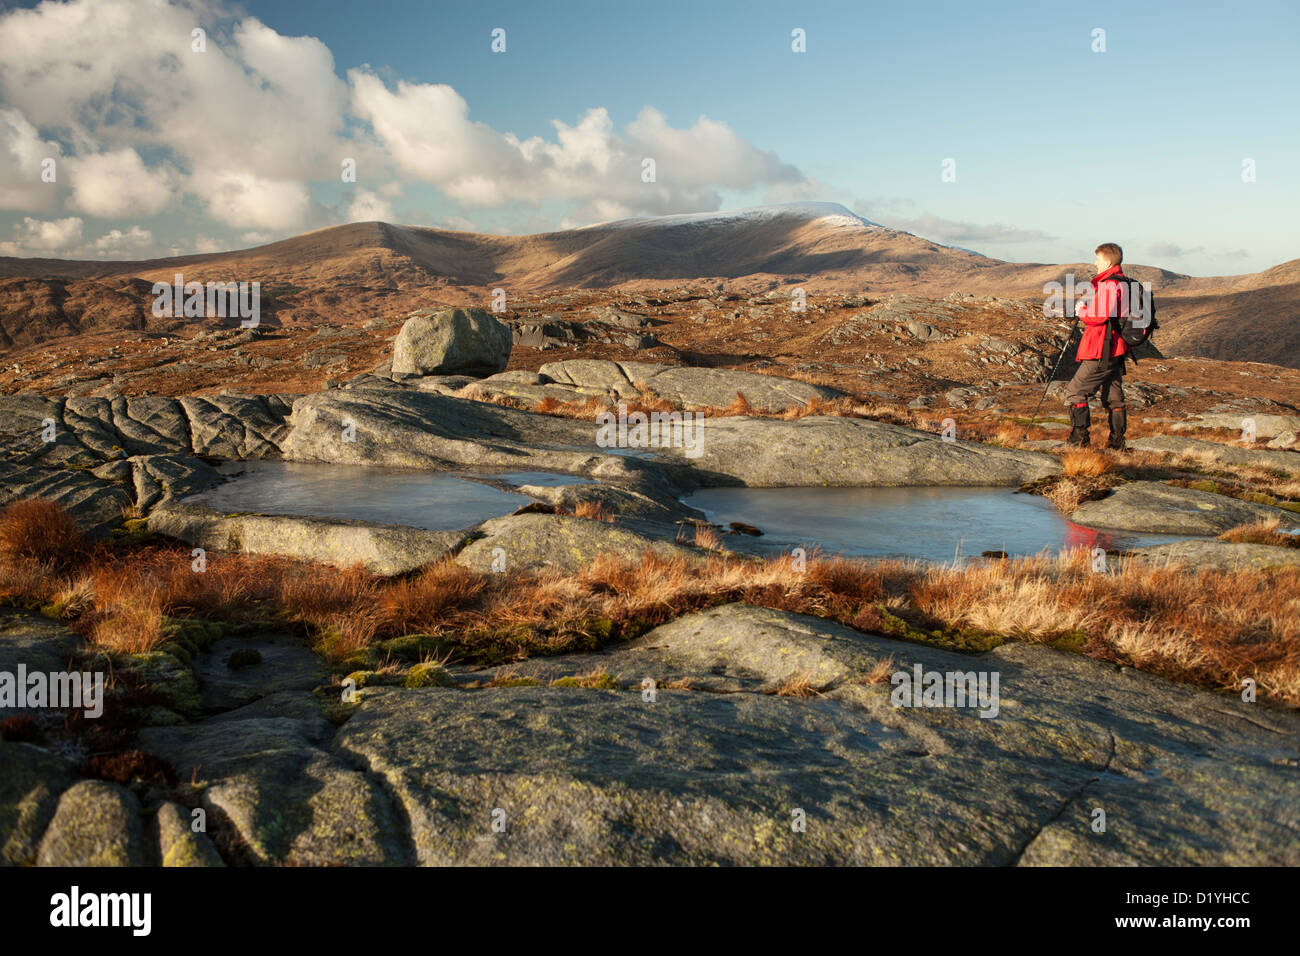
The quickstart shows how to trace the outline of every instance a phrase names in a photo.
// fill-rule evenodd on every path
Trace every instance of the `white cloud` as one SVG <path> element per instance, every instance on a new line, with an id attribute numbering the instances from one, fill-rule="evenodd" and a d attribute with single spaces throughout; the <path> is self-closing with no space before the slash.
<path id="1" fill-rule="evenodd" d="M 192 188 L 207 204 L 210 215 L 221 222 L 236 228 L 250 226 L 277 231 L 292 229 L 306 224 L 312 209 L 312 203 L 305 183 L 297 180 L 270 180 L 246 171 L 205 171 L 190 178 Z"/>
<path id="2" fill-rule="evenodd" d="M 396 217 L 391 203 L 374 192 L 363 188 L 358 190 L 355 198 L 348 208 L 346 216 L 348 222 L 379 221 L 393 221 Z"/>
<path id="3" fill-rule="evenodd" d="M 55 220 L 39 220 L 25 216 L 22 222 L 14 226 L 15 240 L 0 242 L 0 255 L 15 256 L 45 257 L 70 254 L 80 246 L 84 221 L 78 217 L 71 217 Z"/>
<path id="4" fill-rule="evenodd" d="M 395 206 L 409 183 L 430 184 L 466 208 L 565 202 L 569 220 L 580 223 L 631 215 L 718 209 L 721 189 L 799 190 L 805 179 L 798 170 L 741 138 L 728 125 L 703 115 L 680 129 L 650 106 L 619 132 L 605 109 L 590 108 L 573 124 L 553 119 L 554 136 L 523 138 L 471 119 L 467 101 L 451 86 L 398 81 L 392 88 L 367 66 L 337 77 L 331 50 L 317 38 L 285 36 L 253 17 L 239 17 L 221 0 L 68 0 L 0 14 L 0 208 L 53 215 L 62 196 L 69 212 L 104 218 L 141 218 L 196 201 L 214 224 L 281 236 L 346 218 L 399 219 Z M 329 210 L 312 197 L 316 184 L 339 183 L 340 163 L 355 159 L 358 185 L 347 209 Z M 59 190 L 32 180 L 40 157 L 61 153 Z M 207 29 L 206 52 L 191 50 L 191 29 Z M 655 159 L 657 182 L 642 182 L 644 158 Z"/>
<path id="5" fill-rule="evenodd" d="M 153 243 L 152 233 L 137 226 L 132 226 L 126 231 L 114 229 L 90 243 L 89 248 L 98 256 L 104 258 L 117 258 L 140 254 L 150 249 Z"/>
<path id="6" fill-rule="evenodd" d="M 95 215 L 116 215 L 122 206 L 103 186 L 104 179 L 126 174 L 147 215 L 164 205 L 160 190 L 184 188 L 209 203 L 216 219 L 243 227 L 308 226 L 313 209 L 303 199 L 308 181 L 337 175 L 347 98 L 345 83 L 334 74 L 332 53 L 321 41 L 310 37 L 284 37 L 251 16 L 232 24 L 216 3 L 109 2 L 73 0 L 10 12 L 0 18 L 0 90 L 5 101 L 17 107 L 35 127 L 53 132 L 72 146 L 92 181 L 76 188 L 75 207 Z M 165 153 L 192 177 L 173 181 L 162 164 L 143 178 L 129 157 L 145 150 Z M 189 32 L 200 23 L 209 30 L 206 52 L 192 52 Z M 108 154 L 94 161 L 85 154 Z"/>
<path id="7" fill-rule="evenodd" d="M 194 252 L 201 254 L 218 253 L 228 251 L 235 247 L 229 241 L 212 237 L 200 236 L 194 240 Z"/>
<path id="8" fill-rule="evenodd" d="M 54 170 L 57 183 L 58 159 L 62 150 L 56 142 L 43 140 L 37 130 L 19 110 L 0 107 L 0 209 L 34 212 L 50 210 L 54 205 L 56 185 L 42 181 L 43 162 L 48 158 L 56 159 Z"/>
<path id="9" fill-rule="evenodd" d="M 450 86 L 401 82 L 391 91 L 379 77 L 363 69 L 349 71 L 355 114 L 366 121 L 401 173 L 432 184 L 464 206 L 500 206 L 512 201 L 570 200 L 580 204 L 570 217 L 576 221 L 594 221 L 636 214 L 712 210 L 721 206 L 715 187 L 745 189 L 763 185 L 796 184 L 804 179 L 797 169 L 746 142 L 724 124 L 701 116 L 688 128 L 673 128 L 659 111 L 647 106 L 619 135 L 605 109 L 589 109 L 574 127 L 554 119 L 555 141 L 534 137 L 524 140 L 469 119 L 468 103 Z M 655 182 L 643 182 L 643 160 L 655 161 Z"/>
<path id="10" fill-rule="evenodd" d="M 891 228 L 908 232 L 941 243 L 999 243 L 1036 242 L 1055 238 L 1039 230 L 1026 229 L 1004 224 L 983 224 L 947 219 L 925 212 L 918 215 L 908 214 L 915 205 L 912 200 L 859 200 L 853 204 L 853 211 L 870 220 Z"/>
<path id="11" fill-rule="evenodd" d="M 115 218 L 131 215 L 152 216 L 167 206 L 173 194 L 173 172 L 167 168 L 147 169 L 138 153 L 129 146 L 115 151 L 96 154 L 67 160 L 72 195 L 69 205 L 74 209 L 101 218 Z"/>

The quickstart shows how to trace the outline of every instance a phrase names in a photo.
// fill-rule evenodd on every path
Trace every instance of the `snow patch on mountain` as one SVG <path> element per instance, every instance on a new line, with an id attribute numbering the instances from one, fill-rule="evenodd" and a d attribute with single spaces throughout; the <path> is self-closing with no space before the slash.
<path id="1" fill-rule="evenodd" d="M 822 225 L 834 227 L 869 228 L 885 228 L 855 214 L 839 203 L 804 201 L 761 205 L 725 211 L 630 218 L 595 224 L 584 228 L 643 228 L 647 226 L 676 226 L 680 225 L 725 226 L 762 223 L 781 218 L 795 218 L 807 221 L 817 221 Z"/>

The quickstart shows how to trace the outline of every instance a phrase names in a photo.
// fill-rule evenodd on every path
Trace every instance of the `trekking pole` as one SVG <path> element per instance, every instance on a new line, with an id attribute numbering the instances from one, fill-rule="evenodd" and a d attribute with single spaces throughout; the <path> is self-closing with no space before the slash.
<path id="1" fill-rule="evenodd" d="M 1069 346 L 1073 339 L 1075 330 L 1080 322 L 1077 313 L 1072 325 L 1056 362 L 1050 374 L 1043 394 L 1021 439 L 1023 441 L 1027 438 L 1029 429 L 1035 422 L 1042 405 L 1046 398 L 1057 371 Z"/>

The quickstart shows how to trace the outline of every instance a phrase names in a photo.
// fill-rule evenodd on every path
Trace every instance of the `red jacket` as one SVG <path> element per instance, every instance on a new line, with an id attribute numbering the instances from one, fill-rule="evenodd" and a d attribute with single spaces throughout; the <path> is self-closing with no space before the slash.
<path id="1" fill-rule="evenodd" d="M 1109 316 L 1121 317 L 1120 300 L 1121 284 L 1117 281 L 1107 281 L 1113 279 L 1124 279 L 1121 265 L 1115 265 L 1090 280 L 1096 294 L 1079 315 L 1085 326 L 1076 354 L 1076 361 L 1095 360 L 1102 358 L 1102 345 Z M 1122 337 L 1112 330 L 1110 354 L 1112 358 L 1126 355 L 1128 348 Z"/>

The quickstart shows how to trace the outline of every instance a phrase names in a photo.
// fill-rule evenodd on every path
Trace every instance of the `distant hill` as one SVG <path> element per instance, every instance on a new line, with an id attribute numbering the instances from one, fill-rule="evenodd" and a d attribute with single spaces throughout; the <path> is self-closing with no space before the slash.
<path id="1" fill-rule="evenodd" d="M 1043 285 L 1072 271 L 1080 277 L 1091 275 L 1091 266 L 1008 263 L 874 224 L 833 203 L 790 203 L 720 213 L 638 218 L 549 233 L 503 236 L 367 222 L 333 227 L 247 250 L 130 262 L 94 262 L 0 257 L 0 346 L 24 345 L 92 330 L 168 328 L 178 322 L 151 316 L 149 286 L 181 272 L 188 281 L 261 281 L 267 324 L 346 323 L 395 314 L 430 301 L 484 302 L 494 287 L 519 295 L 560 288 L 641 289 L 689 284 L 752 292 L 806 284 L 811 292 L 855 292 L 872 296 L 905 291 L 937 296 L 956 291 L 1019 298 L 1042 298 Z M 1159 293 L 1161 348 L 1165 353 L 1259 361 L 1300 367 L 1300 263 L 1300 259 L 1254 275 L 1204 279 L 1137 264 L 1127 272 L 1153 284 Z"/>

